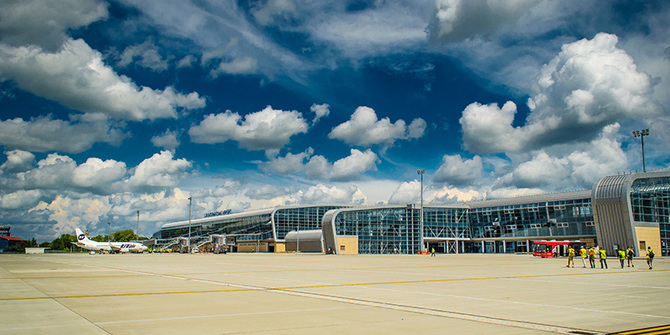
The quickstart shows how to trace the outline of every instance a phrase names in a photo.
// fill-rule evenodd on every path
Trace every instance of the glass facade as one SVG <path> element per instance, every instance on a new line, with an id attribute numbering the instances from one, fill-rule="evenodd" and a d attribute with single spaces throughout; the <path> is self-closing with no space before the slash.
<path id="1" fill-rule="evenodd" d="M 341 208 L 344 206 L 315 206 L 313 207 L 306 207 L 284 208 L 277 209 L 274 214 L 275 227 L 277 240 L 284 240 L 287 233 L 291 231 L 320 230 L 323 216 L 328 210 Z"/>
<path id="2" fill-rule="evenodd" d="M 191 226 L 191 236 L 195 237 L 216 234 L 236 235 L 238 241 L 252 240 L 283 241 L 290 231 L 321 230 L 325 213 L 334 209 L 343 209 L 333 213 L 334 227 L 336 236 L 354 237 L 358 239 L 358 253 L 363 254 L 386 254 L 395 253 L 412 254 L 422 250 L 423 246 L 445 252 L 529 252 L 529 241 L 541 239 L 565 239 L 596 238 L 596 231 L 592 195 L 598 202 L 600 192 L 606 201 L 619 201 L 627 191 L 630 201 L 630 214 L 634 222 L 657 223 L 660 228 L 661 253 L 665 256 L 670 255 L 670 173 L 657 173 L 653 175 L 630 175 L 603 177 L 604 185 L 596 184 L 593 191 L 581 191 L 476 202 L 451 206 L 428 206 L 423 208 L 423 235 L 420 230 L 421 209 L 414 205 L 346 208 L 346 206 L 306 206 L 286 207 L 194 220 Z M 167 239 L 188 235 L 188 226 L 183 222 L 165 225 L 159 237 Z M 601 228 L 612 224 L 617 220 L 601 221 Z M 603 209 L 603 217 L 622 214 L 611 214 Z M 626 177 L 631 181 L 630 188 L 625 185 Z M 606 236 L 601 233 L 598 239 L 606 240 Z M 629 204 L 621 203 L 624 209 Z"/>
<path id="3" fill-rule="evenodd" d="M 201 220 L 197 220 L 191 224 L 191 236 L 206 236 L 214 234 L 231 234 L 238 235 L 238 240 L 256 240 L 271 239 L 272 235 L 271 212 L 269 212 L 256 215 L 244 216 L 237 216 L 230 218 L 223 217 L 218 220 L 208 220 L 208 222 L 197 222 Z M 165 228 L 161 230 L 162 238 L 174 238 L 188 235 L 189 226 L 179 226 L 171 228 Z"/>
<path id="4" fill-rule="evenodd" d="M 468 208 L 424 207 L 424 239 L 468 239 L 472 236 L 468 219 Z"/>
<path id="5" fill-rule="evenodd" d="M 412 254 L 420 250 L 421 242 L 419 231 L 419 216 L 420 211 L 409 206 L 407 207 L 369 208 L 363 208 L 350 211 L 342 211 L 335 218 L 335 234 L 340 235 L 358 237 L 358 253 L 363 254 L 389 254 L 393 253 Z"/>
<path id="6" fill-rule="evenodd" d="M 670 177 L 662 177 L 658 178 L 648 178 L 635 180 L 631 186 L 630 193 L 631 212 L 634 220 L 638 222 L 658 223 L 660 227 L 662 254 L 664 256 L 670 256 Z"/>
<path id="7" fill-rule="evenodd" d="M 491 238 L 522 238 L 562 236 L 596 236 L 594 220 L 591 208 L 591 198 L 585 199 L 578 199 L 491 207 L 474 208 L 469 210 L 469 220 L 472 231 L 472 237 L 480 239 Z"/>

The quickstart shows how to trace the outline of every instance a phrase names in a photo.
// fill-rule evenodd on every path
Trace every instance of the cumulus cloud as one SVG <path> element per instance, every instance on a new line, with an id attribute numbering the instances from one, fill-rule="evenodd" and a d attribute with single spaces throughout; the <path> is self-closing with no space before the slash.
<path id="1" fill-rule="evenodd" d="M 310 146 L 306 151 L 296 154 L 288 153 L 283 157 L 277 157 L 273 159 L 268 162 L 264 162 L 259 165 L 260 168 L 266 171 L 271 171 L 282 175 L 286 175 L 301 172 L 305 170 L 304 161 L 313 155 L 314 151 Z"/>
<path id="2" fill-rule="evenodd" d="M 429 39 L 436 43 L 452 43 L 459 42 L 472 37 L 492 32 L 507 24 L 515 22 L 535 5 L 540 3 L 540 0 L 493 1 L 487 0 L 435 0 L 437 11 L 428 27 Z"/>
<path id="3" fill-rule="evenodd" d="M 407 139 L 415 139 L 423 136 L 426 128 L 426 123 L 423 119 L 417 118 L 407 127 L 404 120 L 398 120 L 393 124 L 388 117 L 379 120 L 374 110 L 368 107 L 362 106 L 356 109 L 349 120 L 335 127 L 328 135 L 330 139 L 337 139 L 351 145 L 367 147 L 378 144 L 392 145 L 396 140 Z"/>
<path id="4" fill-rule="evenodd" d="M 424 205 L 427 203 L 440 204 L 469 201 L 476 198 L 480 198 L 483 194 L 478 191 L 473 189 L 463 189 L 456 187 L 446 187 L 448 186 L 437 187 L 434 185 L 424 185 Z M 413 181 L 401 183 L 391 195 L 388 201 L 389 204 L 420 204 L 421 184 L 419 180 L 413 180 Z"/>
<path id="5" fill-rule="evenodd" d="M 120 162 L 113 160 L 106 160 L 104 161 L 98 158 L 91 157 L 84 163 L 75 168 L 72 174 L 72 181 L 75 186 L 86 188 L 95 187 L 101 187 L 117 181 L 124 177 L 126 173 L 126 166 L 124 162 Z"/>
<path id="6" fill-rule="evenodd" d="M 163 90 L 155 90 L 145 86 L 139 87 L 127 77 L 115 73 L 112 68 L 104 64 L 100 53 L 92 49 L 81 39 L 76 40 L 68 39 L 58 52 L 47 52 L 36 46 L 26 46 L 16 47 L 0 44 L 0 80 L 13 79 L 18 87 L 43 97 L 57 101 L 68 107 L 88 113 L 97 114 L 101 113 L 113 118 L 139 121 L 147 119 L 176 118 L 178 109 L 197 109 L 205 106 L 205 100 L 196 93 L 182 94 L 177 92 L 171 87 L 167 87 Z"/>
<path id="7" fill-rule="evenodd" d="M 290 138 L 297 134 L 307 132 L 308 126 L 301 113 L 294 111 L 275 110 L 268 106 L 261 111 L 245 115 L 244 121 L 239 114 L 229 111 L 219 114 L 208 114 L 201 123 L 190 128 L 189 134 L 193 142 L 210 144 L 223 143 L 229 140 L 237 141 L 241 147 L 251 150 L 275 150 L 280 149 L 290 142 Z"/>
<path id="8" fill-rule="evenodd" d="M 336 204 L 334 205 L 343 204 L 361 204 L 365 202 L 365 197 L 358 188 L 354 186 L 350 186 L 343 188 L 335 186 L 327 186 L 319 183 L 318 185 L 312 186 L 303 192 L 300 202 L 302 204 Z"/>
<path id="9" fill-rule="evenodd" d="M 517 110 L 515 103 L 507 102 L 500 109 L 497 104 L 484 105 L 474 102 L 464 110 L 460 121 L 463 131 L 464 146 L 467 150 L 484 153 L 527 151 L 550 145 L 579 141 L 588 142 L 600 134 L 604 127 L 627 119 L 658 116 L 661 111 L 660 107 L 650 99 L 653 89 L 651 77 L 645 73 L 638 72 L 632 58 L 623 50 L 616 48 L 617 36 L 601 33 L 590 40 L 585 39 L 564 45 L 558 56 L 544 66 L 534 85 L 535 95 L 527 102 L 531 111 L 524 126 L 516 127 L 512 125 Z"/>
<path id="10" fill-rule="evenodd" d="M 313 104 L 310 108 L 311 111 L 315 113 L 315 117 L 313 121 L 312 120 L 312 124 L 316 124 L 321 118 L 326 117 L 330 114 L 330 106 L 327 104 Z"/>
<path id="11" fill-rule="evenodd" d="M 95 142 L 103 142 L 115 145 L 119 144 L 126 136 L 121 130 L 114 127 L 108 122 L 104 121 L 88 122 L 71 122 L 53 119 L 49 116 L 41 116 L 28 120 L 17 118 L 0 121 L 0 144 L 8 148 L 40 152 L 56 151 L 70 153 L 79 153 L 90 149 Z"/>
<path id="12" fill-rule="evenodd" d="M 192 163 L 184 159 L 173 159 L 173 153 L 169 151 L 163 151 L 155 154 L 151 157 L 141 162 L 134 170 L 133 174 L 128 180 L 128 184 L 136 188 L 142 189 L 146 188 L 167 187 L 172 187 L 177 186 L 178 182 L 187 175 L 186 170 L 192 167 Z"/>
<path id="13" fill-rule="evenodd" d="M 34 154 L 30 152 L 25 151 L 16 149 L 16 150 L 5 151 L 5 154 L 7 157 L 6 161 L 0 166 L 0 171 L 7 173 L 16 172 L 20 172 L 25 171 L 31 168 L 35 158 Z"/>
<path id="14" fill-rule="evenodd" d="M 376 170 L 376 165 L 379 160 L 376 154 L 369 149 L 364 152 L 355 149 L 351 149 L 350 156 L 335 161 L 329 174 L 329 179 L 334 180 L 343 181 L 355 179 L 359 177 L 363 173 L 370 170 Z"/>
<path id="15" fill-rule="evenodd" d="M 311 147 L 299 154 L 294 154 L 288 153 L 287 156 L 274 158 L 268 162 L 264 162 L 259 165 L 263 170 L 285 175 L 305 172 L 306 177 L 313 179 L 340 181 L 346 181 L 358 179 L 362 173 L 372 170 L 376 170 L 376 165 L 379 161 L 377 155 L 369 149 L 364 152 L 356 149 L 351 149 L 349 156 L 340 159 L 331 164 L 324 156 L 318 155 L 313 155 L 314 151 Z"/>
<path id="16" fill-rule="evenodd" d="M 65 40 L 68 30 L 85 26 L 91 23 L 108 17 L 107 2 L 95 0 L 7 0 L 2 3 L 3 9 L 0 13 L 0 35 L 2 42 L 13 46 L 36 45 L 50 52 L 58 50 Z"/>
<path id="17" fill-rule="evenodd" d="M 163 58 L 160 54 L 158 48 L 151 40 L 148 40 L 143 43 L 129 46 L 120 54 L 120 59 L 117 63 L 118 66 L 125 67 L 133 63 L 139 66 L 150 69 L 157 72 L 161 72 L 168 69 L 168 60 Z"/>
<path id="18" fill-rule="evenodd" d="M 151 139 L 152 144 L 156 147 L 158 147 L 173 151 L 180 145 L 179 136 L 179 132 L 175 131 L 166 130 L 165 132 L 159 135 L 153 136 Z"/>
<path id="19" fill-rule="evenodd" d="M 19 190 L 12 193 L 4 194 L 0 194 L 0 208 L 7 210 L 27 209 L 31 207 L 39 200 L 41 196 L 41 192 L 38 190 Z"/>
<path id="20" fill-rule="evenodd" d="M 626 155 L 621 148 L 621 144 L 617 139 L 620 127 L 618 123 L 613 125 L 606 126 L 600 136 L 581 148 L 576 148 L 569 146 L 548 148 L 531 152 L 529 158 L 517 164 L 512 171 L 504 175 L 498 182 L 496 186 L 503 188 L 514 187 L 530 189 L 536 189 L 545 188 L 551 185 L 557 185 L 560 191 L 560 185 L 572 188 L 576 187 L 591 188 L 596 181 L 606 175 L 612 174 L 625 169 L 628 163 Z"/>
<path id="21" fill-rule="evenodd" d="M 446 183 L 455 186 L 463 186 L 470 185 L 481 178 L 482 168 L 482 159 L 478 155 L 469 160 L 465 160 L 461 158 L 460 154 L 455 155 L 444 155 L 441 166 L 439 167 L 434 176 L 434 181 L 438 183 Z"/>

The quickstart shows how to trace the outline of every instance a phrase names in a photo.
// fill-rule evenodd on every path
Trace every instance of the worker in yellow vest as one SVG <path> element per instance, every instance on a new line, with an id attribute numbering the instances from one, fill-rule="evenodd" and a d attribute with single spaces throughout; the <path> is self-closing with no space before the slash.
<path id="1" fill-rule="evenodd" d="M 580 253 L 581 259 L 582 257 L 583 267 L 586 268 L 586 258 L 588 257 L 587 255 L 587 251 L 584 246 L 581 246 Z"/>
<path id="2" fill-rule="evenodd" d="M 626 258 L 626 252 L 622 249 L 618 249 L 618 251 L 617 251 L 620 263 L 622 270 L 624 267 L 624 262 Z"/>
<path id="3" fill-rule="evenodd" d="M 570 267 L 571 262 L 574 269 L 574 261 L 575 251 L 573 247 L 571 246 L 569 246 L 568 251 L 568 263 L 566 267 Z"/>
<path id="4" fill-rule="evenodd" d="M 600 257 L 600 261 L 601 269 L 603 268 L 608 269 L 607 262 L 606 263 L 607 255 L 606 250 L 604 249 L 600 249 L 599 251 Z"/>
<path id="5" fill-rule="evenodd" d="M 634 267 L 633 260 L 635 253 L 632 246 L 627 249 L 626 254 L 628 262 L 628 267 Z"/>
<path id="6" fill-rule="evenodd" d="M 647 252 L 647 263 L 648 265 L 650 270 L 652 269 L 653 265 L 653 261 L 655 254 L 651 247 L 648 247 Z"/>
<path id="7" fill-rule="evenodd" d="M 592 247 L 591 247 L 588 252 L 589 254 L 589 261 L 591 268 L 595 268 L 595 249 Z"/>

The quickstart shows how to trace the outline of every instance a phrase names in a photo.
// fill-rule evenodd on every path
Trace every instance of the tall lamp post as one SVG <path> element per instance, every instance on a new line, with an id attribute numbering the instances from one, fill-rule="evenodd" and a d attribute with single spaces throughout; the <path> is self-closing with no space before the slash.
<path id="1" fill-rule="evenodd" d="M 188 252 L 190 255 L 191 251 L 191 217 L 192 201 L 192 197 L 189 197 L 189 221 L 188 240 Z"/>
<path id="2" fill-rule="evenodd" d="M 423 196 L 423 176 L 425 173 L 425 169 L 420 169 L 422 170 L 417 170 L 417 173 L 420 177 L 420 228 L 421 250 L 422 252 L 425 251 L 424 240 L 424 221 Z"/>
<path id="3" fill-rule="evenodd" d="M 139 236 L 140 236 L 139 232 L 140 216 L 140 210 L 137 210 L 137 228 L 136 235 L 137 233 L 137 238 L 139 241 Z"/>
<path id="4" fill-rule="evenodd" d="M 633 136 L 637 138 L 638 137 L 640 137 L 641 141 L 642 159 L 643 168 L 643 172 L 646 172 L 645 160 L 644 151 L 644 136 L 649 136 L 649 129 L 647 128 L 648 129 L 638 130 L 632 131 Z"/>

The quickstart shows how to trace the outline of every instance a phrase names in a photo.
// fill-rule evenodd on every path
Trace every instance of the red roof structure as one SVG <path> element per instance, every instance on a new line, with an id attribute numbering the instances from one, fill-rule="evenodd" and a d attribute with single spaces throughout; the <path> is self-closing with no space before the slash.
<path id="1" fill-rule="evenodd" d="M 0 236 L 0 239 L 3 239 L 8 241 L 12 241 L 23 242 L 27 241 L 27 240 L 12 236 Z"/>

